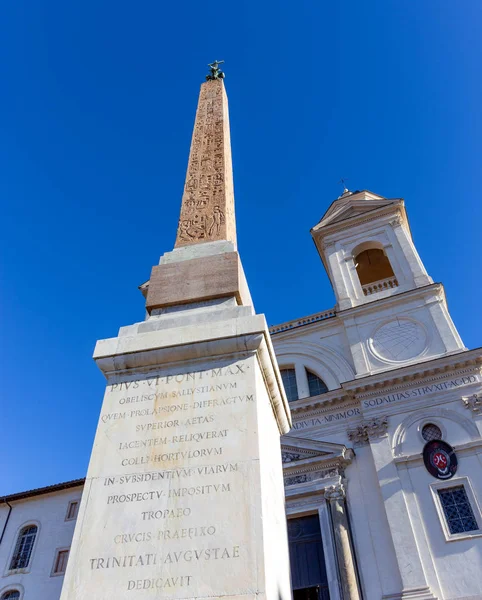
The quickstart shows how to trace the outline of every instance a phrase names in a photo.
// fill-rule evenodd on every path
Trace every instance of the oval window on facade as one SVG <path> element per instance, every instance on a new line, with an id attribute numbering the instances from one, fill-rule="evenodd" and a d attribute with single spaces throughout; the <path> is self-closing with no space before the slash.
<path id="1" fill-rule="evenodd" d="M 424 425 L 422 429 L 421 434 L 424 440 L 428 442 L 435 440 L 442 440 L 442 433 L 440 428 L 436 425 L 432 423 L 427 423 L 429 424 Z"/>

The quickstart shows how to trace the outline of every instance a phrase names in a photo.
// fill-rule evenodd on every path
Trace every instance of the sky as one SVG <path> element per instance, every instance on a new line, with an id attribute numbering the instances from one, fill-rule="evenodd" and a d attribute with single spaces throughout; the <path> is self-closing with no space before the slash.
<path id="1" fill-rule="evenodd" d="M 221 3 L 100 0 L 34 2 L 18 0 L 0 6 L 0 192 L 1 218 L 0 313 L 1 441 L 0 494 L 12 493 L 85 476 L 105 386 L 104 378 L 91 358 L 96 340 L 116 336 L 118 328 L 144 319 L 144 301 L 137 287 L 149 278 L 151 267 L 173 247 L 199 89 L 211 60 L 224 58 L 230 113 L 239 249 L 257 311 L 272 325 L 334 307 L 334 295 L 309 233 L 342 189 L 338 182 L 344 176 L 350 189 L 368 189 L 385 197 L 404 197 L 416 246 L 432 278 L 444 283 L 451 314 L 467 348 L 482 347 L 480 260 L 482 205 L 479 195 L 482 139 L 482 39 L 482 2 L 435 0 L 242 1 Z"/>

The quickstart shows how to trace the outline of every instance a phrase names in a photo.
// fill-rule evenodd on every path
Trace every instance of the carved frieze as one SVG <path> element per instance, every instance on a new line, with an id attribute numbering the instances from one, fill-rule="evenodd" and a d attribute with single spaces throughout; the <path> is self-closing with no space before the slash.
<path id="1" fill-rule="evenodd" d="M 300 460 L 301 459 L 301 455 L 300 454 L 286 451 L 282 451 L 282 464 Z"/>
<path id="2" fill-rule="evenodd" d="M 310 481 L 309 475 L 305 473 L 303 474 L 297 475 L 290 477 L 286 477 L 284 481 L 286 486 L 304 483 Z"/>
<path id="3" fill-rule="evenodd" d="M 285 486 L 299 484 L 313 481 L 317 481 L 325 479 L 329 479 L 340 475 L 340 469 L 336 468 L 329 468 L 331 469 L 313 471 L 309 472 L 301 473 L 295 475 L 289 476 L 285 476 L 284 480 Z"/>

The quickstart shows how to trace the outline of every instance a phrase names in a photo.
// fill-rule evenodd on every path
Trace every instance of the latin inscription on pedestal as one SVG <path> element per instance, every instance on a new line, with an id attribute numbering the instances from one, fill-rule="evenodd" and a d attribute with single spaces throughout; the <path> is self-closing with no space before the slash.
<path id="1" fill-rule="evenodd" d="M 79 519 L 88 524 L 88 531 L 80 524 L 76 531 L 79 541 L 70 560 L 76 560 L 79 576 L 73 579 L 74 598 L 103 598 L 102 589 L 109 589 L 112 598 L 174 597 L 178 598 L 255 593 L 257 544 L 256 519 L 261 491 L 258 465 L 257 402 L 269 403 L 267 397 L 256 398 L 256 363 L 252 356 L 239 361 L 205 364 L 189 371 L 181 370 L 151 374 L 143 378 L 120 380 L 108 385 L 101 414 L 85 491 L 86 498 Z M 76 578 L 82 589 L 75 589 Z"/>

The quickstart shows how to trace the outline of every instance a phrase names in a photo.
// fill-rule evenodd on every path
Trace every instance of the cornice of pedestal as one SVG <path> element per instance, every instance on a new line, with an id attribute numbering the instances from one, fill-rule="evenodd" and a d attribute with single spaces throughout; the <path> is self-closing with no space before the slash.
<path id="1" fill-rule="evenodd" d="M 256 354 L 271 402 L 280 433 L 287 433 L 291 427 L 291 417 L 289 408 L 264 315 L 251 315 L 196 324 L 190 323 L 186 326 L 170 327 L 147 332 L 121 336 L 97 341 L 93 357 L 105 377 L 110 381 L 125 376 L 142 373 L 147 374 L 162 367 L 176 366 L 185 361 L 189 361 L 191 367 L 207 359 L 252 354 Z M 246 307 L 239 307 L 240 312 Z"/>

